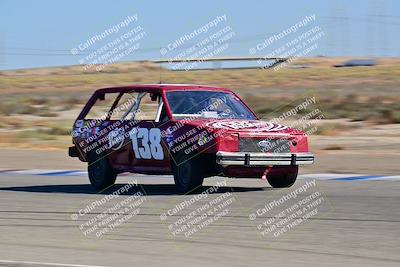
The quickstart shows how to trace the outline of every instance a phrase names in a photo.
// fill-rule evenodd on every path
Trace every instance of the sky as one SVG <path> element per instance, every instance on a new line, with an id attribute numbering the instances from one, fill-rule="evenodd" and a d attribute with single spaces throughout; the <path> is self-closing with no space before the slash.
<path id="1" fill-rule="evenodd" d="M 187 48 L 196 44 L 213 33 L 228 27 L 231 34 L 226 48 L 218 50 L 213 56 L 266 56 L 312 27 L 318 26 L 323 36 L 317 40 L 317 47 L 307 53 L 307 56 L 317 56 L 400 57 L 400 0 L 351 0 L 323 1 L 319 0 L 273 1 L 219 1 L 215 0 L 189 1 L 133 1 L 117 0 L 111 1 L 37 0 L 33 1 L 9 0 L 0 0 L 0 70 L 73 65 L 94 62 L 86 56 L 98 50 L 128 31 L 138 27 L 145 36 L 136 42 L 137 47 L 131 53 L 118 57 L 118 61 L 155 59 L 176 57 Z M 315 15 L 315 21 L 264 49 L 257 50 L 251 55 L 250 50 L 273 35 L 278 34 L 306 18 Z M 225 20 L 207 32 L 185 41 L 184 45 L 170 51 L 163 56 L 160 52 L 160 48 L 167 48 L 182 36 L 193 32 L 200 27 L 221 16 L 225 16 Z M 94 36 L 100 34 L 125 20 L 137 15 L 137 20 L 91 45 L 76 54 L 71 53 L 72 49 L 76 48 Z"/>

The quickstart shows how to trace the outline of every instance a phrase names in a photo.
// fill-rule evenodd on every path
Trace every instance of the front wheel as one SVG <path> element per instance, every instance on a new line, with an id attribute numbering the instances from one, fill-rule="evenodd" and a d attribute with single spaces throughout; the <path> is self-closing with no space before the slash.
<path id="1" fill-rule="evenodd" d="M 179 193 L 184 194 L 189 192 L 193 190 L 202 185 L 204 179 L 199 162 L 194 156 L 188 155 L 184 153 L 178 153 L 175 157 L 171 159 L 173 167 L 173 171 L 175 183 L 176 188 Z"/>
<path id="2" fill-rule="evenodd" d="M 97 153 L 93 153 L 89 155 L 88 162 L 88 173 L 90 182 L 93 187 L 99 190 L 102 190 L 114 184 L 117 176 L 117 172 L 110 165 L 106 156 L 95 154 Z"/>
<path id="3" fill-rule="evenodd" d="M 294 166 L 296 167 L 291 167 L 287 168 L 283 167 L 274 167 L 267 176 L 267 179 L 270 185 L 274 188 L 280 188 L 291 187 L 295 182 L 297 178 L 298 172 L 298 166 Z"/>

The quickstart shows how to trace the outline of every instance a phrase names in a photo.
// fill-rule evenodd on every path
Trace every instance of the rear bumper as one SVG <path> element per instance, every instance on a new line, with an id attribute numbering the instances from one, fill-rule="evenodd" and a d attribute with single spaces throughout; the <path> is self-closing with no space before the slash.
<path id="1" fill-rule="evenodd" d="M 306 165 L 314 163 L 314 155 L 311 153 L 271 153 L 249 152 L 228 152 L 218 151 L 216 154 L 216 160 L 217 164 L 224 166 L 272 166 L 276 165 L 281 166 L 285 166 Z"/>

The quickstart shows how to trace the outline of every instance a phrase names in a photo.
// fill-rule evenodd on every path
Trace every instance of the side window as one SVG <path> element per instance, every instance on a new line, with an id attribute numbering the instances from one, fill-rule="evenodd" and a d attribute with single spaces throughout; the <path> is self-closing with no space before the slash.
<path id="1" fill-rule="evenodd" d="M 133 109 L 134 111 L 136 104 L 137 106 L 138 97 L 139 93 L 133 92 L 129 92 L 131 93 L 126 93 L 121 96 L 118 102 L 115 107 L 110 114 L 110 119 L 115 120 L 123 119 L 126 120 L 130 120 L 134 118 L 134 114 Z"/>
<path id="2" fill-rule="evenodd" d="M 99 119 L 104 120 L 109 119 L 113 120 L 126 119 L 131 119 L 135 116 L 131 111 L 137 102 L 137 98 L 139 94 L 134 92 L 128 93 L 120 93 L 110 93 L 104 94 L 104 99 L 98 98 L 85 117 L 87 119 Z"/>
<path id="3" fill-rule="evenodd" d="M 119 93 L 109 93 L 104 95 L 104 99 L 102 99 L 98 98 L 94 104 L 90 109 L 88 113 L 85 117 L 85 119 L 100 119 L 105 120 L 116 98 L 118 97 Z"/>
<path id="4" fill-rule="evenodd" d="M 151 97 L 151 94 L 147 93 L 142 93 L 138 95 L 138 100 L 139 102 L 137 111 L 136 111 L 134 119 L 137 120 L 148 120 L 155 121 L 157 117 L 158 113 L 159 105 L 159 97 Z"/>
<path id="5" fill-rule="evenodd" d="M 159 96 L 156 96 L 146 92 L 136 93 L 138 92 L 122 93 L 117 92 L 117 93 L 106 93 L 103 98 L 98 98 L 85 117 L 85 119 L 89 119 L 104 120 L 108 119 L 115 120 L 143 120 L 156 121 L 161 115 L 161 111 L 162 103 Z"/>

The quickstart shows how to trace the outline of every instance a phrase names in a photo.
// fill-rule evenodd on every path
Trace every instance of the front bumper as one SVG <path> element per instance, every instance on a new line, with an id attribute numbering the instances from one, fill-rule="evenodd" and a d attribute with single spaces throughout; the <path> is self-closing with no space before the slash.
<path id="1" fill-rule="evenodd" d="M 288 166 L 303 165 L 312 164 L 314 161 L 314 155 L 311 153 L 271 153 L 249 152 L 228 152 L 218 151 L 216 154 L 216 162 L 223 166 L 272 166 L 276 165 L 283 166 Z"/>

